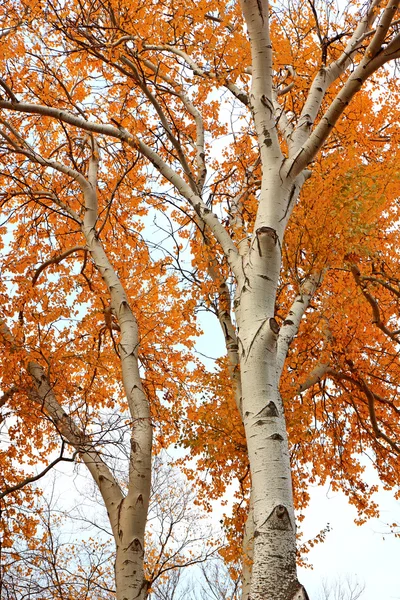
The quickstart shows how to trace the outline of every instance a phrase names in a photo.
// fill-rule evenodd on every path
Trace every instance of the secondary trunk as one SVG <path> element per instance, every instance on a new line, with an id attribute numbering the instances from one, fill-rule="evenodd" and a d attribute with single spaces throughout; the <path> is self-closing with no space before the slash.
<path id="1" fill-rule="evenodd" d="M 123 500 L 119 508 L 119 529 L 116 541 L 116 557 L 115 564 L 116 596 L 116 600 L 144 600 L 147 598 L 148 586 L 144 576 L 143 565 L 144 554 L 143 541 L 143 529 L 140 516 L 136 514 L 138 505 L 142 505 L 143 501 L 140 494 L 135 494 L 130 498 L 128 497 Z"/>

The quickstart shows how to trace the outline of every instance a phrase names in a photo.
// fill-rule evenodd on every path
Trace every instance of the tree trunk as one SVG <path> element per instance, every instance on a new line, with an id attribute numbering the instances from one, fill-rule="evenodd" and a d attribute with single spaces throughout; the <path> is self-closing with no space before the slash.
<path id="1" fill-rule="evenodd" d="M 136 494 L 137 498 L 125 498 L 122 502 L 119 508 L 119 530 L 117 535 L 116 544 L 115 576 L 116 582 L 116 600 L 145 600 L 147 597 L 148 586 L 144 576 L 143 565 L 144 555 L 142 527 L 138 527 L 138 518 L 136 506 L 143 503 L 141 496 Z"/>
<path id="2" fill-rule="evenodd" d="M 254 539 L 250 600 L 264 600 L 268 598 L 275 600 L 291 600 L 298 586 L 295 561 L 296 549 L 295 528 L 289 455 L 283 406 L 277 387 L 275 372 L 275 351 L 271 346 L 276 343 L 275 321 L 271 319 L 271 324 L 267 322 L 264 333 L 259 333 L 248 355 L 242 362 L 242 376 L 244 423 L 251 468 L 253 503 Z M 269 338 L 270 348 L 265 351 L 264 344 Z"/>
<path id="3" fill-rule="evenodd" d="M 254 532 L 254 544 L 250 592 L 245 585 L 244 600 L 290 600 L 303 597 L 297 595 L 301 589 L 296 573 L 296 535 L 289 454 L 283 403 L 279 392 L 278 343 L 280 328 L 274 317 L 276 293 L 280 271 L 283 234 L 281 215 L 283 206 L 289 202 L 291 185 L 285 185 L 271 169 L 264 178 L 260 202 L 265 208 L 260 210 L 251 244 L 243 265 L 244 282 L 238 290 L 235 302 L 239 345 L 243 416 L 251 471 Z"/>

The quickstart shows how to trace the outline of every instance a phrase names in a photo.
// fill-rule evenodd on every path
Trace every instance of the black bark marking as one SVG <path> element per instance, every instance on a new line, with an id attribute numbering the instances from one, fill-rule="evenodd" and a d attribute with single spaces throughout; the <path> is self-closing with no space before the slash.
<path id="1" fill-rule="evenodd" d="M 292 593 L 290 597 L 290 600 L 310 600 L 306 590 L 305 590 L 304 586 L 297 582 L 297 585 L 295 585 L 295 589 Z"/>
<path id="2" fill-rule="evenodd" d="M 286 217 L 287 215 L 292 202 L 292 200 L 295 194 L 296 189 L 296 185 L 294 184 L 293 184 L 289 197 L 287 205 L 284 216 L 281 218 L 279 222 L 283 221 Z"/>
<path id="3" fill-rule="evenodd" d="M 269 322 L 270 328 L 271 329 L 273 333 L 277 335 L 279 333 L 280 329 L 278 322 L 274 319 L 276 318 L 270 318 Z"/>
<path id="4" fill-rule="evenodd" d="M 266 226 L 262 226 L 256 230 L 256 236 L 266 235 L 272 238 L 272 239 L 275 244 L 278 242 L 278 236 L 276 232 L 273 228 Z"/>
<path id="5" fill-rule="evenodd" d="M 143 548 L 141 543 L 139 539 L 137 538 L 136 538 L 129 544 L 128 548 L 132 550 L 133 552 L 142 553 L 143 553 Z"/>
<path id="6" fill-rule="evenodd" d="M 284 321 L 283 325 L 288 326 L 290 326 L 294 324 L 294 322 L 292 320 L 288 319 Z"/>
<path id="7" fill-rule="evenodd" d="M 281 251 L 281 246 L 280 242 L 279 237 L 275 229 L 267 226 L 262 226 L 255 231 L 258 249 L 260 256 L 262 256 L 261 247 L 261 242 L 267 245 L 270 239 L 276 247 L 278 243 Z"/>
<path id="8" fill-rule="evenodd" d="M 272 400 L 255 416 L 258 417 L 263 418 L 278 417 L 279 413 L 275 404 Z"/>
<path id="9" fill-rule="evenodd" d="M 240 92 L 237 96 L 237 97 L 241 102 L 247 106 L 249 105 L 249 100 L 247 96 L 244 92 Z"/>
<path id="10" fill-rule="evenodd" d="M 263 105 L 267 107 L 272 114 L 274 109 L 273 104 L 269 98 L 265 95 L 262 95 L 261 97 L 261 101 Z M 267 129 L 265 128 L 264 127 L 263 133 L 268 137 L 270 137 L 270 135 Z"/>
<path id="11" fill-rule="evenodd" d="M 257 0 L 257 5 L 259 13 L 261 17 L 263 24 L 264 22 L 263 10 L 262 5 L 262 0 Z"/>
<path id="12" fill-rule="evenodd" d="M 263 321 L 256 332 L 251 342 L 247 353 L 246 360 L 247 360 L 250 354 L 252 347 L 260 332 L 266 321 Z M 244 351 L 243 354 L 244 356 Z"/>
<path id="13" fill-rule="evenodd" d="M 123 536 L 123 530 L 124 529 L 120 528 L 120 523 L 121 513 L 124 501 L 122 499 L 118 506 L 117 513 L 118 532 L 118 538 L 121 540 Z"/>
<path id="14" fill-rule="evenodd" d="M 278 433 L 276 433 L 269 436 L 269 439 L 279 441 L 283 441 L 283 437 Z"/>

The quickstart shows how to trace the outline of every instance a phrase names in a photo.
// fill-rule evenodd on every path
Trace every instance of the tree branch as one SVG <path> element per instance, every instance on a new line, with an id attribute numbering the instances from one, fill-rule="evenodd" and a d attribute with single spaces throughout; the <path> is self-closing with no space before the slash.
<path id="1" fill-rule="evenodd" d="M 32 279 L 32 285 L 35 285 L 40 275 L 49 265 L 54 264 L 59 264 L 63 260 L 72 254 L 78 251 L 84 251 L 85 253 L 89 250 L 83 246 L 76 246 L 65 251 L 61 254 L 46 261 L 39 267 L 36 270 Z"/>
<path id="2" fill-rule="evenodd" d="M 324 377 L 330 373 L 329 366 L 330 368 L 330 363 L 328 362 L 326 363 L 321 363 L 317 364 L 315 368 L 311 371 L 304 382 L 299 386 L 298 390 L 299 394 L 304 392 L 318 383 L 324 379 Z"/>
<path id="3" fill-rule="evenodd" d="M 376 30 L 362 60 L 355 69 L 336 96 L 312 133 L 309 134 L 327 89 L 347 67 L 347 62 L 341 64 L 334 63 L 326 70 L 322 69 L 314 81 L 297 127 L 292 139 L 292 150 L 297 152 L 287 166 L 287 172 L 295 176 L 301 172 L 313 159 L 321 148 L 351 100 L 370 76 L 387 62 L 397 57 L 400 53 L 400 35 L 396 35 L 386 48 L 382 49 L 377 40 L 381 42 L 389 27 L 399 4 L 399 0 L 391 0 L 385 9 L 380 26 Z M 365 19 L 364 28 L 368 25 L 374 15 L 370 15 L 370 19 Z"/>
<path id="4" fill-rule="evenodd" d="M 295 336 L 298 332 L 302 318 L 309 306 L 312 297 L 322 281 L 324 273 L 320 272 L 321 273 L 311 274 L 302 285 L 299 293 L 295 299 L 280 329 L 278 338 L 277 359 L 277 372 L 278 380 L 280 379 L 289 348 Z"/>
<path id="5" fill-rule="evenodd" d="M 361 377 L 360 379 L 361 385 L 366 396 L 368 401 L 368 405 L 371 423 L 375 434 L 377 438 L 381 438 L 385 440 L 397 454 L 400 454 L 400 447 L 387 436 L 380 428 L 376 417 L 375 408 L 375 400 L 374 395 L 369 388 L 365 382 Z"/>
<path id="6" fill-rule="evenodd" d="M 19 483 L 13 486 L 6 487 L 4 491 L 0 493 L 0 500 L 4 498 L 7 495 L 11 494 L 40 479 L 46 475 L 55 465 L 62 461 L 65 462 L 75 462 L 75 458 L 78 453 L 76 450 L 71 457 L 66 459 L 63 455 L 65 445 L 65 441 L 63 439 L 61 443 L 62 443 L 60 455 L 45 468 L 45 469 L 35 476 L 28 477 Z"/>
<path id="7" fill-rule="evenodd" d="M 30 104 L 21 102 L 17 104 L 8 101 L 0 100 L 0 107 L 9 110 L 31 114 L 39 114 L 52 117 L 58 120 L 89 132 L 98 133 L 118 139 L 126 143 L 140 152 L 156 167 L 160 174 L 164 176 L 192 206 L 198 215 L 211 230 L 222 248 L 233 271 L 239 276 L 240 272 L 240 263 L 236 246 L 217 216 L 213 214 L 202 200 L 190 187 L 180 175 L 175 171 L 154 151 L 142 141 L 122 127 L 117 127 L 90 122 L 67 111 L 55 109 L 47 106 Z M 54 166 L 55 161 L 47 161 L 45 166 Z M 65 167 L 64 171 L 71 175 L 73 170 Z"/>
<path id="8" fill-rule="evenodd" d="M 351 268 L 351 272 L 357 285 L 361 290 L 364 296 L 372 308 L 373 322 L 381 331 L 396 343 L 400 343 L 400 339 L 397 332 L 393 332 L 389 330 L 383 321 L 381 317 L 379 306 L 377 300 L 368 292 L 366 285 L 362 283 L 365 278 L 361 277 L 361 273 L 359 269 L 355 264 Z"/>

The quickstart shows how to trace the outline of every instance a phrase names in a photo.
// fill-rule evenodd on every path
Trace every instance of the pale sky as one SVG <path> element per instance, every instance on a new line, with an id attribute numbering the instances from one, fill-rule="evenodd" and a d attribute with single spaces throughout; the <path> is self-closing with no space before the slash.
<path id="1" fill-rule="evenodd" d="M 400 522 L 400 502 L 395 500 L 390 492 L 379 492 L 375 497 L 379 502 L 381 510 L 381 519 L 372 519 L 362 526 L 355 526 L 356 509 L 350 506 L 343 494 L 330 492 L 327 488 L 318 487 L 313 490 L 311 503 L 306 513 L 306 519 L 303 528 L 307 537 L 311 537 L 329 522 L 333 530 L 327 535 L 326 542 L 317 546 L 309 553 L 310 561 L 314 567 L 313 571 L 301 568 L 300 579 L 307 589 L 311 600 L 318 597 L 316 593 L 320 581 L 325 578 L 332 580 L 338 575 L 343 577 L 347 575 L 356 576 L 360 582 L 365 583 L 365 590 L 361 600 L 389 600 L 400 599 L 400 540 L 390 533 L 386 523 Z"/>

